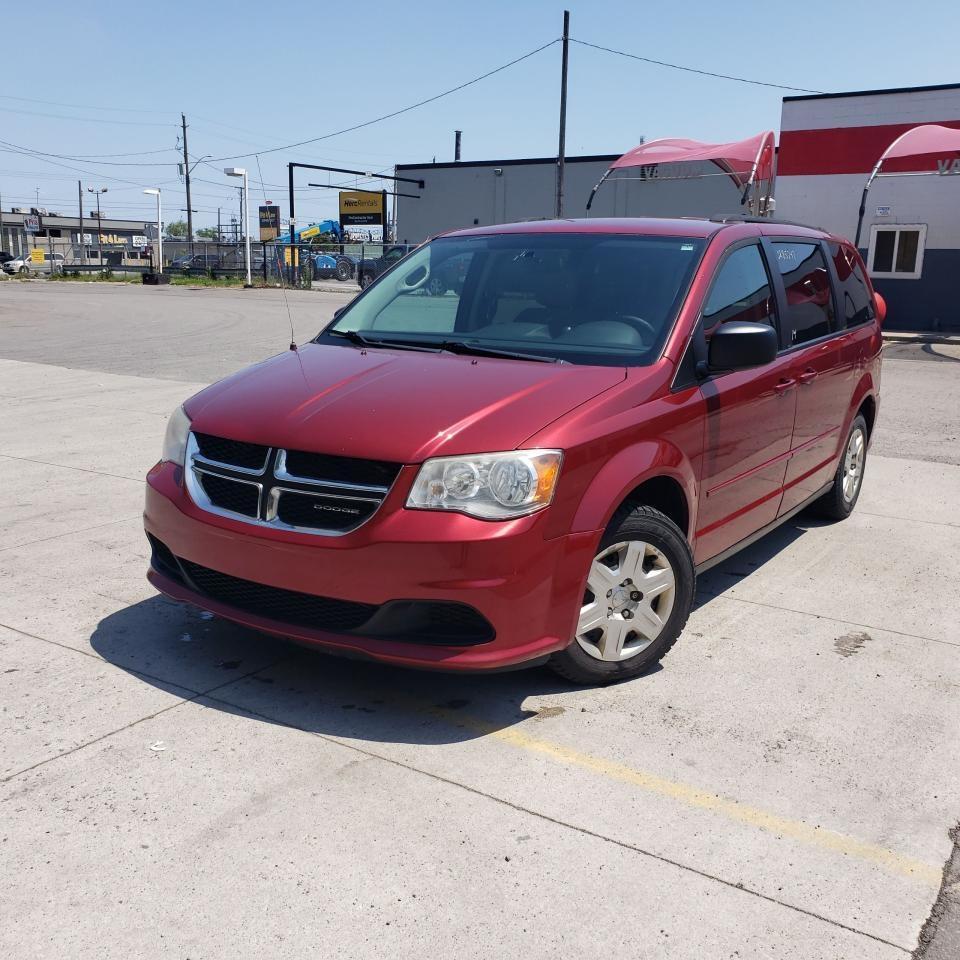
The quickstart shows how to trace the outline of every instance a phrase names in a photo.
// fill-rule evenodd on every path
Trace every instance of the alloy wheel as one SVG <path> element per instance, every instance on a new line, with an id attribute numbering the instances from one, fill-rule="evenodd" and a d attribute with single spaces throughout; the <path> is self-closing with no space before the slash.
<path id="1" fill-rule="evenodd" d="M 674 571 L 665 554 L 649 543 L 633 540 L 614 544 L 602 550 L 591 564 L 576 633 L 576 641 L 584 651 L 599 660 L 622 661 L 639 654 L 658 638 L 670 616 L 676 595 L 676 579 Z"/>
<path id="2" fill-rule="evenodd" d="M 844 500 L 849 503 L 854 500 L 859 489 L 863 475 L 866 446 L 866 438 L 862 428 L 858 425 L 850 435 L 844 456 L 843 466 L 842 489 Z"/>

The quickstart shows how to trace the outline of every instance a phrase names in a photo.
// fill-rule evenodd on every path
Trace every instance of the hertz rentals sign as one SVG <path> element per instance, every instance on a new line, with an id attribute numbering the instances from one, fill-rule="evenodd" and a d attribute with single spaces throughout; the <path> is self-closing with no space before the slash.
<path id="1" fill-rule="evenodd" d="M 340 222 L 343 227 L 362 226 L 382 226 L 384 222 L 384 198 L 382 193 L 354 191 L 344 191 L 339 193 L 339 204 Z"/>

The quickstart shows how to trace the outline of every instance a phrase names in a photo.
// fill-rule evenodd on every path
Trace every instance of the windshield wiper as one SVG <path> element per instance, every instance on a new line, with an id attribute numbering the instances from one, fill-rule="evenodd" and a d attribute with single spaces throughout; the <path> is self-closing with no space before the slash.
<path id="1" fill-rule="evenodd" d="M 525 360 L 552 363 L 565 363 L 562 359 L 553 357 L 506 350 L 488 347 L 463 341 L 445 340 L 436 345 L 440 349 L 451 353 L 501 358 Z"/>
<path id="2" fill-rule="evenodd" d="M 365 347 L 382 348 L 389 348 L 403 350 L 410 350 L 422 352 L 437 352 L 440 348 L 432 343 L 423 345 L 387 339 L 380 339 L 370 338 L 357 331 L 351 330 L 344 331 L 340 330 L 329 330 L 329 335 L 345 339 L 352 343 Z"/>

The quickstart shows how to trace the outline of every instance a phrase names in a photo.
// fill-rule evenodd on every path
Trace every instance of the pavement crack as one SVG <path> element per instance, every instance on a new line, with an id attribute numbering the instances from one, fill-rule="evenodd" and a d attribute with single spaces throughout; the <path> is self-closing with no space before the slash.
<path id="1" fill-rule="evenodd" d="M 769 895 L 741 883 L 728 880 L 704 870 L 630 843 L 530 808 L 461 782 L 332 736 L 307 729 L 221 698 L 208 696 L 207 699 L 277 725 L 296 730 L 372 759 L 376 759 L 483 798 L 518 812 L 641 855 L 778 906 L 901 951 L 906 955 L 910 954 L 910 948 L 826 916 Z"/>
<path id="2" fill-rule="evenodd" d="M 921 930 L 918 940 L 918 945 L 911 956 L 916 960 L 947 958 L 949 946 L 940 940 L 941 933 L 948 938 L 947 927 L 960 930 L 960 823 L 948 832 L 953 844 L 952 853 L 945 863 L 941 885 L 929 915 Z"/>

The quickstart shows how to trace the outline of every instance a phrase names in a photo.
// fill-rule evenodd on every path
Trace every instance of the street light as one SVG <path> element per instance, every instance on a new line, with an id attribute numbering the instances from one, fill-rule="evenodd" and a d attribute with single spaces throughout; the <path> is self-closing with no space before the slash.
<path id="1" fill-rule="evenodd" d="M 251 264 L 251 255 L 249 221 L 249 198 L 247 169 L 243 168 L 230 167 L 223 170 L 226 175 L 234 177 L 243 177 L 243 204 L 244 210 L 243 217 L 245 241 L 246 287 L 252 287 Z"/>
<path id="2" fill-rule="evenodd" d="M 97 201 L 98 240 L 98 252 L 100 267 L 103 268 L 102 239 L 101 217 L 100 206 L 100 194 L 107 192 L 108 188 L 104 187 L 100 188 L 87 187 L 87 191 L 96 195 Z"/>
<path id="3" fill-rule="evenodd" d="M 156 196 L 157 204 L 157 230 L 159 254 L 158 255 L 158 266 L 157 273 L 162 275 L 163 265 L 163 248 L 162 225 L 161 190 L 158 188 L 150 188 L 142 190 L 145 195 L 152 195 Z"/>

